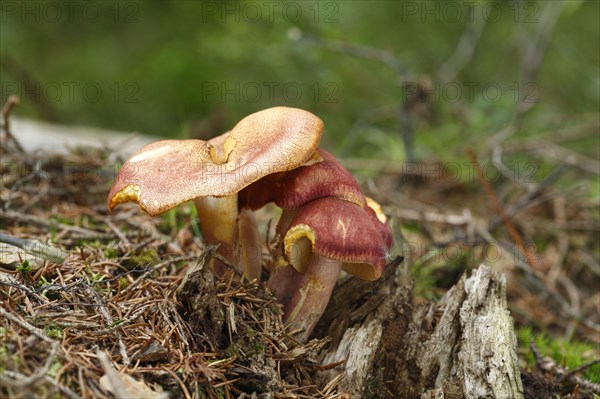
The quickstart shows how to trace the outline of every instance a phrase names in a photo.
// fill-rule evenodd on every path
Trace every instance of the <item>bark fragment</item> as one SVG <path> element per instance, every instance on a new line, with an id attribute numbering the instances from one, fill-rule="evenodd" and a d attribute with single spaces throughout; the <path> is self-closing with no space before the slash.
<path id="1" fill-rule="evenodd" d="M 335 327 L 345 323 L 334 316 L 347 314 L 342 306 L 353 307 L 342 300 L 333 303 L 325 316 L 326 323 L 331 326 L 330 333 L 334 338 L 323 358 L 323 365 L 344 361 L 344 365 L 322 372 L 325 378 L 344 369 L 344 376 L 340 382 L 340 392 L 346 392 L 353 398 L 372 398 L 376 397 L 409 398 L 523 398 L 523 389 L 519 372 L 513 323 L 507 307 L 504 276 L 484 265 L 480 265 L 469 277 L 465 275 L 436 303 L 415 304 L 410 285 L 399 286 L 393 276 L 387 278 L 375 291 L 362 287 L 368 294 L 359 299 L 343 291 L 349 287 L 342 285 L 335 298 L 353 297 L 354 301 L 365 306 L 369 303 L 382 301 L 374 311 L 364 313 L 364 318 L 355 321 L 343 335 L 336 334 Z M 360 309 L 360 304 L 358 309 L 354 306 L 353 315 Z M 356 287 L 352 287 L 352 292 L 356 293 Z"/>

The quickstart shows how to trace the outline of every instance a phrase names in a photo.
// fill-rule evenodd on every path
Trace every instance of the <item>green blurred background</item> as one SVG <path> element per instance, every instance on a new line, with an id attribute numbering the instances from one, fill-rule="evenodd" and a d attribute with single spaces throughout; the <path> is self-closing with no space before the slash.
<path id="1" fill-rule="evenodd" d="M 284 104 L 308 109 L 326 121 L 325 146 L 342 156 L 357 156 L 398 161 L 406 160 L 398 111 L 407 101 L 418 101 L 407 109 L 415 134 L 416 157 L 448 160 L 464 156 L 465 143 L 475 146 L 513 122 L 522 103 L 530 103 L 514 137 L 547 134 L 568 126 L 597 121 L 600 97 L 599 56 L 599 1 L 569 1 L 564 3 L 554 26 L 546 9 L 556 2 L 473 1 L 469 2 L 357 1 L 260 1 L 240 2 L 192 1 L 152 2 L 29 2 L 3 1 L 1 19 L 1 60 L 2 102 L 12 93 L 22 97 L 18 115 L 68 124 L 79 124 L 172 137 L 211 137 L 231 128 L 243 116 L 264 108 Z M 543 50 L 539 70 L 527 71 L 529 41 Z M 459 53 L 462 39 L 475 50 L 448 74 L 448 66 Z M 416 87 L 430 87 L 423 98 L 414 96 Z M 597 158 L 597 148 L 587 145 L 582 150 Z M 469 43 L 470 36 L 480 37 Z"/>

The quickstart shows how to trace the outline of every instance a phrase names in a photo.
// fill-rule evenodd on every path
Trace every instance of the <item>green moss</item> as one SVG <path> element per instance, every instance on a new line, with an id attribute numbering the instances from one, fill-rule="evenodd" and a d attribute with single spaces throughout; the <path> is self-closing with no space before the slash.
<path id="1" fill-rule="evenodd" d="M 119 256 L 119 252 L 117 248 L 110 247 L 106 247 L 103 252 L 107 259 L 114 259 L 118 257 Z"/>
<path id="2" fill-rule="evenodd" d="M 101 250 L 106 258 L 110 259 L 114 259 L 119 256 L 119 252 L 118 248 L 112 246 L 108 246 L 108 245 L 97 240 L 89 242 L 85 241 L 79 241 L 77 245 L 82 246 L 87 246 L 93 249 Z"/>
<path id="3" fill-rule="evenodd" d="M 225 353 L 227 357 L 237 357 L 239 354 L 239 349 L 235 343 L 232 343 L 225 351 Z"/>
<path id="4" fill-rule="evenodd" d="M 162 221 L 161 226 L 160 224 L 159 229 L 166 234 L 176 234 L 180 230 L 190 223 L 190 219 L 197 219 L 197 215 L 194 207 L 189 204 L 184 204 L 161 215 Z"/>
<path id="5" fill-rule="evenodd" d="M 122 289 L 126 288 L 129 284 L 126 278 L 124 277 L 120 277 L 119 280 L 119 287 Z"/>
<path id="6" fill-rule="evenodd" d="M 91 283 L 97 283 L 101 282 L 107 277 L 100 273 L 96 273 L 89 268 L 87 269 L 86 270 L 86 274 L 88 278 L 88 282 Z"/>
<path id="7" fill-rule="evenodd" d="M 116 320 L 108 326 L 108 329 L 112 329 L 120 325 L 125 321 L 120 319 L 118 320 Z"/>
<path id="8" fill-rule="evenodd" d="M 61 368 L 63 367 L 63 364 L 57 359 L 55 359 L 50 366 L 49 370 L 48 371 L 48 375 L 51 377 L 56 377 L 56 376 Z"/>
<path id="9" fill-rule="evenodd" d="M 155 263 L 159 261 L 160 257 L 155 249 L 146 249 L 146 250 L 137 254 L 132 254 L 129 259 L 126 259 L 122 264 L 129 269 L 132 269 L 147 266 Z"/>
<path id="10" fill-rule="evenodd" d="M 0 346 L 0 372 L 4 372 L 6 370 L 6 366 L 8 362 L 9 355 L 8 350 L 5 346 Z"/>
<path id="11" fill-rule="evenodd" d="M 264 352 L 264 346 L 261 342 L 257 341 L 255 341 L 253 345 L 253 350 L 254 348 L 255 353 L 259 354 Z"/>
<path id="12" fill-rule="evenodd" d="M 63 336 L 62 329 L 54 325 L 49 325 L 45 327 L 44 326 L 44 331 L 48 337 L 57 340 L 61 340 Z"/>
<path id="13" fill-rule="evenodd" d="M 29 262 L 28 260 L 24 260 L 17 266 L 16 271 L 19 272 L 24 279 L 28 279 L 28 276 L 31 271 L 31 267 Z"/>
<path id="14" fill-rule="evenodd" d="M 598 358 L 600 352 L 597 346 L 590 343 L 576 340 L 569 340 L 563 337 L 552 338 L 545 334 L 539 334 L 526 327 L 518 330 L 517 333 L 519 344 L 526 356 L 527 367 L 531 369 L 535 368 L 535 359 L 533 354 L 530 349 L 530 343 L 534 342 L 542 355 L 551 357 L 556 363 L 569 370 L 572 370 L 588 363 Z M 582 372 L 582 377 L 594 383 L 600 383 L 600 364 L 596 364 L 588 368 Z"/>

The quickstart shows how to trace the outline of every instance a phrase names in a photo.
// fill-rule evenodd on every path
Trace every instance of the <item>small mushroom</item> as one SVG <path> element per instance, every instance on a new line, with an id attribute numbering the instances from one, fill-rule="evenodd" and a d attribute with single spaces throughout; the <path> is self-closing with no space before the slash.
<path id="1" fill-rule="evenodd" d="M 152 216 L 161 214 L 184 202 L 193 200 L 197 209 L 201 228 L 205 242 L 209 244 L 220 244 L 219 252 L 232 263 L 239 264 L 240 251 L 238 217 L 238 191 L 266 176 L 295 169 L 311 159 L 319 143 L 323 128 L 323 122 L 310 112 L 295 108 L 275 107 L 252 114 L 244 118 L 229 132 L 208 141 L 198 140 L 162 140 L 143 147 L 127 160 L 119 172 L 109 193 L 107 201 L 110 211 L 121 202 L 134 202 Z M 219 262 L 214 262 L 212 266 L 217 275 L 222 275 L 227 268 Z M 246 276 L 256 276 L 260 274 L 260 270 L 245 270 Z M 242 262 L 248 267 L 256 267 L 256 262 Z M 247 226 L 251 219 L 245 214 L 243 224 Z M 243 234 L 249 239 L 254 239 L 252 234 Z"/>
<path id="2" fill-rule="evenodd" d="M 365 199 L 358 184 L 354 178 L 339 162 L 333 155 L 319 147 L 312 158 L 300 167 L 287 172 L 276 173 L 263 178 L 243 189 L 239 194 L 239 208 L 256 210 L 271 202 L 283 209 L 282 214 L 276 228 L 276 238 L 278 242 L 275 249 L 272 253 L 274 263 L 287 265 L 286 261 L 282 259 L 283 252 L 282 239 L 285 230 L 299 208 L 316 199 L 329 197 L 336 198 L 351 202 L 363 207 L 365 203 Z"/>
<path id="3" fill-rule="evenodd" d="M 284 256 L 290 266 L 276 264 L 268 284 L 283 305 L 285 323 L 293 330 L 301 329 L 298 339 L 305 340 L 309 337 L 313 329 L 326 307 L 341 270 L 365 280 L 375 280 L 381 276 L 386 260 L 386 251 L 391 247 L 392 237 L 389 228 L 379 220 L 374 210 L 366 205 L 362 207 L 350 202 L 335 198 L 328 197 L 315 200 L 303 206 L 291 220 L 286 228 L 283 240 Z"/>

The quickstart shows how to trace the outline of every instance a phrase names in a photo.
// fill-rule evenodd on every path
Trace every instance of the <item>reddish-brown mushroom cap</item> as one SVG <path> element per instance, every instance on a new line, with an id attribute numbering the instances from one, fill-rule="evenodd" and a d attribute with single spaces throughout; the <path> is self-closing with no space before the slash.
<path id="1" fill-rule="evenodd" d="M 376 223 L 382 224 L 376 217 L 375 213 L 350 202 L 332 198 L 322 198 L 309 203 L 301 209 L 290 224 L 284 238 L 284 252 L 287 260 L 298 272 L 303 273 L 307 257 L 311 256 L 313 252 L 324 258 L 343 262 L 343 269 L 348 272 L 360 278 L 367 280 L 375 280 L 381 276 L 386 260 L 386 251 L 389 247 Z"/>
<path id="2" fill-rule="evenodd" d="M 158 215 L 182 203 L 198 197 L 211 196 L 221 197 L 235 194 L 243 188 L 267 175 L 290 170 L 298 167 L 310 159 L 318 145 L 323 129 L 323 122 L 310 112 L 294 108 L 276 107 L 252 114 L 241 120 L 230 132 L 209 141 L 195 140 L 164 140 L 147 145 L 135 153 L 121 168 L 108 195 L 108 208 L 112 209 L 121 202 L 137 202 L 141 208 L 151 215 Z"/>
<path id="3" fill-rule="evenodd" d="M 318 148 L 317 152 L 307 164 L 290 171 L 267 176 L 243 189 L 239 196 L 239 208 L 247 207 L 253 210 L 258 209 L 271 202 L 284 209 L 294 209 L 299 208 L 314 200 L 321 198 L 332 197 L 351 202 L 361 206 L 365 205 L 365 199 L 358 184 L 354 178 L 339 162 L 335 157 L 325 150 Z"/>

